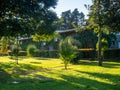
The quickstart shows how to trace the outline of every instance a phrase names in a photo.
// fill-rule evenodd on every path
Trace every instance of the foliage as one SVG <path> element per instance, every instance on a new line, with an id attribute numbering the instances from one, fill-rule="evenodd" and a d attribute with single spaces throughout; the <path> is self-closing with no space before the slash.
<path id="1" fill-rule="evenodd" d="M 104 38 L 103 37 L 101 44 L 102 48 L 101 46 L 102 53 L 101 54 L 103 57 L 104 52 L 108 47 L 108 41 Z M 98 43 L 97 41 L 96 48 L 98 51 Z"/>
<path id="2" fill-rule="evenodd" d="M 67 29 L 71 29 L 79 26 L 82 26 L 84 22 L 84 16 L 83 12 L 79 12 L 77 8 L 75 8 L 72 13 L 70 10 L 62 12 L 61 19 L 60 17 L 59 24 L 60 24 L 59 28 L 63 30 Z"/>
<path id="3" fill-rule="evenodd" d="M 84 30 L 80 32 L 79 32 L 77 36 L 74 37 L 81 42 L 82 46 L 82 48 L 95 48 L 95 46 L 97 42 L 97 35 L 91 30 Z"/>
<path id="4" fill-rule="evenodd" d="M 106 49 L 104 52 L 104 57 L 103 55 L 104 59 L 115 59 L 120 60 L 120 49 L 116 49 L 112 48 L 110 49 Z"/>
<path id="5" fill-rule="evenodd" d="M 92 48 L 82 48 L 78 50 L 80 51 L 82 55 L 82 59 L 87 59 L 94 60 L 96 58 L 97 54 L 96 50 Z M 78 55 L 79 55 L 79 54 L 78 53 Z"/>
<path id="6" fill-rule="evenodd" d="M 11 51 L 13 55 L 14 56 L 18 56 L 19 51 L 19 47 L 18 47 L 15 45 L 13 45 Z"/>
<path id="7" fill-rule="evenodd" d="M 71 60 L 75 58 L 77 54 L 77 46 L 72 44 L 75 44 L 73 43 L 77 41 L 75 40 L 71 37 L 66 37 L 66 38 L 60 41 L 59 48 L 59 53 L 60 57 L 63 61 L 65 66 L 65 69 L 67 69 L 67 66 Z"/>
<path id="8" fill-rule="evenodd" d="M 44 35 L 39 35 L 37 34 L 33 35 L 33 41 L 42 41 L 42 42 L 46 41 L 50 41 L 58 37 L 58 34 L 56 33 L 54 33 L 50 35 L 42 34 Z"/>
<path id="9" fill-rule="evenodd" d="M 6 37 L 2 37 L 1 40 L 1 50 L 4 51 L 2 52 L 7 51 L 8 47 L 7 49 L 8 45 L 8 38 Z"/>
<path id="10" fill-rule="evenodd" d="M 28 45 L 27 50 L 27 56 L 31 56 L 29 57 L 35 56 L 35 51 L 36 53 L 37 49 L 35 45 Z"/>
<path id="11" fill-rule="evenodd" d="M 27 56 L 27 52 L 25 51 L 23 51 L 19 50 L 18 56 Z M 9 51 L 8 53 L 11 57 L 12 55 L 12 51 Z"/>
<path id="12" fill-rule="evenodd" d="M 54 8 L 57 3 L 57 0 L 50 0 L 46 2 L 45 0 L 36 0 L 38 1 L 30 0 L 19 0 L 21 1 L 13 0 L 3 0 L 5 1 L 0 1 L 0 33 L 1 31 L 0 36 L 16 36 L 29 35 L 37 33 L 42 33 L 40 34 L 47 33 L 52 33 L 56 29 L 54 23 L 57 18 L 56 13 L 52 12 L 50 8 Z"/>
<path id="13" fill-rule="evenodd" d="M 90 13 L 89 14 L 89 21 L 88 19 L 89 24 L 89 28 L 94 28 L 94 29 L 98 27 L 98 24 L 100 23 L 102 27 L 103 27 L 109 31 L 116 32 L 120 30 L 120 24 L 119 26 L 120 20 L 119 21 L 120 15 L 120 1 L 118 0 L 100 0 L 100 8 L 99 6 L 100 10 L 99 9 L 100 13 L 100 22 L 99 22 L 98 15 L 98 0 L 93 0 L 93 6 L 92 4 L 89 8 Z"/>

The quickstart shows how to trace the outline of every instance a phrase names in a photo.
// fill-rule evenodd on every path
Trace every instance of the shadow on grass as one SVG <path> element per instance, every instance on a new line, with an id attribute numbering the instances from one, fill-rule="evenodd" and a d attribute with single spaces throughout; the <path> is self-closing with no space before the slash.
<path id="1" fill-rule="evenodd" d="M 120 66 L 120 62 L 115 62 L 103 61 L 103 63 L 102 67 L 109 68 L 119 68 Z M 91 61 L 87 60 L 83 60 L 81 61 L 77 64 L 75 65 L 83 65 L 94 66 L 98 66 L 98 61 Z"/>
<path id="2" fill-rule="evenodd" d="M 0 63 L 0 68 L 5 69 L 13 75 L 13 76 L 18 75 L 25 75 L 30 73 L 34 71 L 35 70 L 41 69 L 39 70 L 44 69 L 42 67 L 29 64 L 18 64 L 18 65 L 13 62 L 14 63 Z"/>
<path id="3" fill-rule="evenodd" d="M 76 70 L 76 71 L 81 73 L 88 74 L 90 76 L 92 76 L 96 78 L 99 78 L 108 80 L 114 83 L 114 84 L 118 82 L 120 83 L 119 80 L 120 82 L 120 75 L 115 75 L 109 74 L 97 73 L 93 72 L 95 73 L 91 72 L 80 71 Z"/>
<path id="4" fill-rule="evenodd" d="M 120 88 L 116 86 L 102 82 L 99 82 L 99 81 L 87 78 L 79 77 L 68 76 L 62 75 L 61 77 L 65 79 L 67 82 L 76 86 L 76 84 L 79 88 L 79 90 L 81 90 L 81 86 L 83 86 L 82 89 L 85 90 L 119 90 Z"/>
<path id="5" fill-rule="evenodd" d="M 38 60 L 49 60 L 50 58 L 37 57 L 33 57 L 23 56 L 18 56 L 18 60 L 22 60 L 32 58 Z M 12 60 L 15 60 L 15 58 L 16 57 L 12 56 L 7 57 Z"/>
<path id="6" fill-rule="evenodd" d="M 46 58 L 40 57 L 34 57 L 35 59 L 40 60 L 50 60 L 50 58 Z"/>
<path id="7" fill-rule="evenodd" d="M 120 87 L 113 84 L 107 84 L 109 83 L 102 82 L 88 78 L 69 75 L 68 77 L 68 75 L 60 74 L 59 75 L 60 78 L 62 78 L 61 80 L 48 77 L 41 75 L 36 75 L 31 78 L 27 77 L 28 78 L 22 77 L 24 78 L 19 77 L 15 79 L 11 78 L 11 75 L 10 75 L 4 71 L 3 70 L 0 70 L 1 71 L 2 71 L 2 75 L 0 71 L 0 74 L 2 76 L 3 75 L 2 79 L 1 77 L 0 79 L 1 84 L 0 89 L 1 90 L 120 90 Z M 91 76 L 97 77 L 103 79 L 107 79 L 113 82 L 114 84 L 120 77 L 120 76 L 107 74 L 95 73 L 80 71 L 77 70 L 76 72 L 77 72 L 90 75 Z M 12 81 L 15 80 L 19 82 L 18 84 L 8 83 L 7 81 L 11 82 Z M 52 72 L 44 72 L 47 74 L 51 73 Z M 52 73 L 54 74 L 58 74 L 59 73 Z"/>
<path id="8" fill-rule="evenodd" d="M 19 81 L 20 83 L 15 85 L 11 84 L 8 84 L 7 87 L 4 87 L 4 90 L 7 90 L 9 87 L 9 90 L 12 90 L 10 89 L 15 90 L 120 90 L 120 87 L 113 85 L 102 82 L 101 82 L 87 78 L 80 77 L 70 76 L 64 75 L 60 75 L 61 78 L 63 78 L 63 80 L 58 80 L 49 78 L 44 76 L 39 75 L 35 76 L 38 78 L 29 79 L 25 79 L 21 78 Z M 15 89 L 12 89 L 13 88 Z"/>
<path id="9" fill-rule="evenodd" d="M 7 72 L 2 69 L 0 69 L 0 84 L 2 84 L 6 83 L 11 79 L 11 75 L 7 73 Z"/>

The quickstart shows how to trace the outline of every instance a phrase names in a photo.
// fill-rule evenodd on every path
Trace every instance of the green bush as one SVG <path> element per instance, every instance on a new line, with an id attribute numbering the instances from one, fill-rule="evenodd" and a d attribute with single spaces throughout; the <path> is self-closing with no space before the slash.
<path id="1" fill-rule="evenodd" d="M 67 68 L 68 63 L 70 63 L 70 61 L 76 57 L 77 53 L 77 47 L 74 45 L 73 44 L 76 40 L 71 37 L 66 37 L 66 38 L 60 41 L 59 47 L 59 51 L 60 59 L 63 60 L 65 67 L 66 70 Z"/>
<path id="2" fill-rule="evenodd" d="M 120 59 L 120 49 L 106 49 L 104 52 L 104 59 Z"/>
<path id="3" fill-rule="evenodd" d="M 40 57 L 53 58 L 58 58 L 59 57 L 58 52 L 58 50 L 41 50 L 43 51 L 39 50 L 41 51 L 36 51 L 36 56 Z"/>
<path id="4" fill-rule="evenodd" d="M 27 50 L 27 56 L 33 57 L 31 56 L 37 56 L 35 55 L 37 50 L 37 49 L 35 45 L 28 45 Z"/>
<path id="5" fill-rule="evenodd" d="M 15 45 L 13 45 L 11 50 L 12 54 L 12 56 L 16 56 L 14 57 L 18 56 L 19 52 L 19 47 Z"/>
<path id="6" fill-rule="evenodd" d="M 79 60 L 82 59 L 83 55 L 81 51 L 78 50 L 77 52 L 78 52 L 75 58 L 70 61 L 72 64 L 76 64 L 79 63 Z"/>
<path id="7" fill-rule="evenodd" d="M 19 51 L 18 56 L 27 56 L 27 52 L 25 51 Z M 14 56 L 12 54 L 12 51 L 8 51 L 8 53 L 10 56 Z"/>
<path id="8" fill-rule="evenodd" d="M 80 53 L 81 52 L 83 60 L 84 59 L 95 59 L 97 55 L 97 53 L 95 49 L 87 48 L 85 49 L 79 49 Z"/>

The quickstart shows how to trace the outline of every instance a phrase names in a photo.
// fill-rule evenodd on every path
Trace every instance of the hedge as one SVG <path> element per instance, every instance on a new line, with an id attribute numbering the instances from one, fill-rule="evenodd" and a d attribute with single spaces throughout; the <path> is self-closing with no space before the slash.
<path id="1" fill-rule="evenodd" d="M 82 57 L 80 56 L 79 58 L 79 54 L 77 57 L 77 59 L 82 59 L 80 58 L 84 59 L 96 59 L 97 57 L 97 51 L 94 49 L 79 49 L 78 51 L 82 53 Z M 59 51 L 57 50 L 49 50 L 51 51 L 47 50 L 41 50 L 43 51 L 39 50 L 41 51 L 36 51 L 35 54 L 36 57 L 43 57 L 54 58 L 58 58 L 59 56 Z M 108 49 L 104 51 L 103 58 L 106 59 L 120 59 L 120 49 Z M 19 56 L 27 56 L 27 55 L 26 51 L 20 51 L 19 54 Z M 7 53 L 10 55 L 12 55 L 12 52 L 10 51 Z"/>
<path id="2" fill-rule="evenodd" d="M 115 48 L 113 49 L 109 49 L 105 50 L 103 55 L 104 59 L 120 59 L 120 49 Z"/>
<path id="3" fill-rule="evenodd" d="M 18 56 L 27 56 L 27 52 L 25 51 L 19 51 Z M 11 56 L 13 56 L 13 55 L 12 51 L 10 51 L 7 53 Z"/>
<path id="4" fill-rule="evenodd" d="M 89 48 L 84 48 L 82 49 L 78 49 L 80 50 L 78 51 L 82 53 L 82 58 L 85 59 L 95 59 L 97 55 L 97 53 L 95 49 Z"/>
<path id="5" fill-rule="evenodd" d="M 41 50 L 43 51 L 39 50 L 41 51 L 35 51 L 34 56 L 37 57 L 41 57 L 54 58 L 58 58 L 59 57 L 58 52 L 58 50 L 49 50 L 51 51 L 47 50 Z M 19 51 L 18 57 L 19 56 L 27 56 L 27 52 L 25 51 Z M 11 51 L 8 52 L 8 53 L 11 57 L 13 55 Z"/>

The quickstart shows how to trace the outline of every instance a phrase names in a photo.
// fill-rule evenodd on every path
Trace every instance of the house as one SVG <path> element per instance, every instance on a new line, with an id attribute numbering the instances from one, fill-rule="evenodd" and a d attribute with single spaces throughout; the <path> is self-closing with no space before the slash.
<path id="1" fill-rule="evenodd" d="M 120 33 L 118 33 L 117 35 L 116 33 L 116 37 L 115 46 L 116 48 L 120 48 Z"/>

